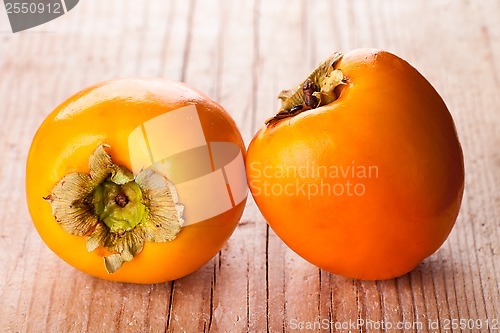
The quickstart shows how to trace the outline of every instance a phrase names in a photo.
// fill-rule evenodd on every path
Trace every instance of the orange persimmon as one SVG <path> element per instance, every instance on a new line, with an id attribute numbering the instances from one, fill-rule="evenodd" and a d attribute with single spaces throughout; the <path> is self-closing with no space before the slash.
<path id="1" fill-rule="evenodd" d="M 36 229 L 49 248 L 65 261 L 76 268 L 91 275 L 108 280 L 138 283 L 156 283 L 179 278 L 193 272 L 213 257 L 233 232 L 245 206 L 247 189 L 244 168 L 245 146 L 235 123 L 222 107 L 205 95 L 183 84 L 157 79 L 122 79 L 97 84 L 74 95 L 55 109 L 44 121 L 34 137 L 28 157 L 26 175 L 27 202 Z"/>
<path id="2" fill-rule="evenodd" d="M 257 205 L 270 226 L 291 249 L 308 261 L 322 269 L 347 277 L 372 280 L 393 278 L 407 273 L 441 246 L 451 231 L 459 212 L 464 188 L 464 168 L 462 151 L 452 117 L 441 97 L 426 79 L 407 62 L 388 52 L 371 49 L 358 49 L 344 55 L 336 54 L 316 70 L 297 89 L 283 92 L 280 97 L 283 101 L 281 111 L 259 130 L 248 147 L 246 169 L 249 187 Z"/>

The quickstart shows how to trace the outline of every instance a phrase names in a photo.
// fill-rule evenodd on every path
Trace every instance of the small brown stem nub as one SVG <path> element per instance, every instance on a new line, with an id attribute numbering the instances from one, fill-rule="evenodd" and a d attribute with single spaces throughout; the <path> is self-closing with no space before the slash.
<path id="1" fill-rule="evenodd" d="M 304 96 L 304 101 L 307 106 L 311 108 L 315 108 L 318 104 L 318 100 L 314 95 L 313 97 L 313 93 L 317 91 L 318 89 L 317 85 L 312 81 L 310 80 L 306 80 L 303 85 L 302 88 Z"/>
<path id="2" fill-rule="evenodd" d="M 117 205 L 123 208 L 124 207 L 129 203 L 129 199 L 125 193 L 121 192 L 120 192 L 115 198 L 114 200 Z"/>

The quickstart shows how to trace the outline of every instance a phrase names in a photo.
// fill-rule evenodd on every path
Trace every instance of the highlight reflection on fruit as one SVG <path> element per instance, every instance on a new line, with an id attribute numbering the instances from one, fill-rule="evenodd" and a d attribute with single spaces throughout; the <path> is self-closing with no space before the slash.
<path id="1" fill-rule="evenodd" d="M 259 208 L 273 230 L 295 252 L 318 267 L 337 274 L 360 279 L 387 279 L 405 274 L 440 247 L 452 229 L 458 214 L 464 189 L 464 174 L 463 155 L 452 118 L 443 100 L 427 80 L 405 61 L 388 52 L 370 49 L 359 49 L 344 55 L 337 53 L 320 66 L 298 88 L 280 93 L 282 107 L 278 114 L 267 121 L 254 137 L 247 151 L 246 170 L 250 189 Z"/>

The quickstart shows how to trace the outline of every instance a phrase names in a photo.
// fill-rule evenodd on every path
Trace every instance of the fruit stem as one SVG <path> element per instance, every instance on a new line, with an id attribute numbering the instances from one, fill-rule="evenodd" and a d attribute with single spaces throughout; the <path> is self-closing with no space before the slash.
<path id="1" fill-rule="evenodd" d="M 123 208 L 124 207 L 129 203 L 129 199 L 125 193 L 124 192 L 120 192 L 115 198 L 114 200 L 117 205 Z"/>
<path id="2" fill-rule="evenodd" d="M 316 68 L 296 89 L 284 90 L 277 96 L 282 102 L 280 110 L 275 116 L 266 120 L 265 124 L 267 125 L 281 119 L 291 117 L 308 110 L 316 108 L 330 103 L 337 99 L 334 90 L 337 86 L 344 83 L 344 77 L 340 69 L 336 69 L 336 66 L 343 56 L 341 53 L 337 52 L 330 57 Z"/>

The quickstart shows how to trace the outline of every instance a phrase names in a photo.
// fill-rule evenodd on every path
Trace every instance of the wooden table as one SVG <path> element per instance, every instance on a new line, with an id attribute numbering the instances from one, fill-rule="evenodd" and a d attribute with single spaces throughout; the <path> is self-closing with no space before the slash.
<path id="1" fill-rule="evenodd" d="M 42 26 L 12 35 L 4 9 L 0 9 L 0 122 L 1 135 L 0 192 L 0 332 L 263 332 L 318 331 L 296 328 L 300 322 L 309 325 L 332 321 L 332 327 L 321 331 L 358 332 L 356 328 L 334 330 L 341 325 L 360 319 L 373 321 L 371 332 L 472 332 L 468 330 L 452 329 L 451 319 L 480 319 L 484 325 L 480 332 L 499 331 L 485 328 L 485 320 L 500 320 L 500 237 L 500 1 L 315 1 L 281 0 L 230 1 L 218 0 L 162 1 L 84 0 L 67 14 Z M 443 97 L 453 115 L 464 150 L 466 167 L 466 189 L 462 209 L 455 228 L 442 248 L 408 274 L 397 279 L 375 282 L 347 279 L 321 271 L 303 260 L 286 247 L 268 227 L 253 201 L 249 201 L 239 227 L 217 256 L 196 272 L 177 281 L 155 285 L 139 285 L 112 283 L 90 277 L 65 264 L 44 245 L 31 223 L 24 197 L 24 166 L 31 140 L 38 126 L 51 110 L 70 95 L 90 84 L 117 77 L 150 76 L 184 81 L 207 93 L 222 104 L 236 120 L 247 144 L 266 118 L 274 114 L 278 107 L 276 96 L 280 89 L 295 85 L 320 61 L 336 50 L 347 51 L 359 47 L 375 47 L 389 50 L 405 58 L 430 80 Z M 396 325 L 399 321 L 414 328 L 385 330 L 376 328 L 382 321 Z M 439 328 L 429 327 L 428 322 L 441 324 Z"/>

